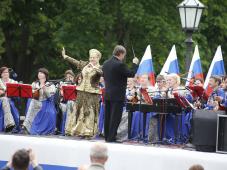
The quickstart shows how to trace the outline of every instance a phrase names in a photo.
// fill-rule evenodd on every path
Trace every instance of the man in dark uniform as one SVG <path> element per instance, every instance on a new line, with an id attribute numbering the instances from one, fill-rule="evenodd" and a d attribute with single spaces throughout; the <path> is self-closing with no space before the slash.
<path id="1" fill-rule="evenodd" d="M 105 93 L 104 97 L 105 101 L 105 113 L 104 130 L 105 140 L 108 142 L 112 142 L 116 141 L 117 130 L 121 120 L 124 103 L 125 99 L 127 80 L 128 77 L 134 77 L 138 67 L 139 60 L 135 57 L 133 60 L 133 69 L 129 70 L 126 65 L 122 62 L 126 54 L 126 50 L 123 46 L 119 45 L 117 45 L 114 49 L 113 53 L 113 57 L 112 57 L 106 61 L 105 62 L 103 66 L 103 72 L 105 84 Z"/>

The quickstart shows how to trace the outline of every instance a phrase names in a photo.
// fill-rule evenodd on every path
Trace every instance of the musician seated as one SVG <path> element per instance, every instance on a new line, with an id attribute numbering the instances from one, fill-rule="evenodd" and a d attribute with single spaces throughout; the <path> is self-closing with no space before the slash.
<path id="1" fill-rule="evenodd" d="M 149 126 L 149 130 L 148 141 L 152 143 L 155 142 L 159 141 L 159 139 L 162 139 L 163 132 L 164 128 L 163 123 L 163 117 L 162 113 L 161 115 L 153 113 L 153 115 L 150 121 Z M 166 89 L 167 91 L 166 85 L 166 81 L 164 76 L 162 75 L 157 75 L 156 80 L 156 86 L 153 93 L 153 99 L 166 98 Z M 161 128 L 158 128 L 159 127 Z"/>
<path id="2" fill-rule="evenodd" d="M 61 126 L 61 132 L 63 135 L 65 134 L 69 136 L 72 132 L 71 133 L 73 126 L 73 122 L 75 118 L 75 115 L 71 114 L 73 113 L 74 105 L 74 100 L 70 100 L 64 101 L 63 98 L 63 90 L 62 88 L 63 84 L 65 86 L 70 85 L 74 85 L 77 83 L 75 82 L 76 78 L 75 75 L 72 70 L 67 70 L 64 75 L 65 78 L 63 79 L 66 81 L 61 82 L 61 100 L 60 107 L 62 115 Z"/>
<path id="3" fill-rule="evenodd" d="M 158 75 L 156 78 L 156 86 L 154 90 L 155 90 L 154 94 L 153 95 L 154 98 L 165 98 L 166 96 L 166 92 L 167 90 L 166 85 L 166 81 L 164 76 L 162 75 Z"/>
<path id="4" fill-rule="evenodd" d="M 190 126 L 191 113 L 185 113 L 180 117 L 179 117 L 174 114 L 169 114 L 167 115 L 166 124 L 166 132 L 165 136 L 170 143 L 175 142 L 173 143 L 178 142 L 183 143 L 181 142 L 186 142 L 189 136 Z M 170 98 L 174 98 L 174 93 L 176 93 L 180 96 L 183 96 L 191 102 L 192 100 L 192 98 L 189 91 L 188 91 L 180 85 L 180 78 L 177 74 L 173 74 L 173 73 L 166 76 L 166 79 L 168 91 L 168 97 Z M 176 138 L 175 129 L 176 120 L 177 118 L 179 123 L 181 119 L 182 121 L 182 127 L 181 129 L 178 125 L 177 129 L 179 133 L 180 132 L 182 136 L 182 139 L 180 139 Z"/>
<path id="5" fill-rule="evenodd" d="M 56 126 L 56 109 L 54 105 L 54 101 L 53 99 L 56 89 L 54 85 L 48 82 L 48 77 L 49 73 L 47 69 L 43 68 L 38 69 L 38 80 L 32 83 L 32 85 L 33 93 L 37 95 L 35 97 L 28 102 L 28 106 L 26 116 L 22 126 L 23 132 L 24 133 L 29 133 L 34 135 L 38 135 L 53 134 Z"/>
<path id="6" fill-rule="evenodd" d="M 81 73 L 77 74 L 77 76 L 75 78 L 75 83 L 77 86 L 81 84 L 83 78 Z"/>
<path id="7" fill-rule="evenodd" d="M 218 76 L 214 75 L 210 77 L 209 83 L 209 87 L 212 88 L 213 91 L 212 92 L 208 99 L 207 104 L 206 102 L 205 109 L 208 110 L 219 110 L 221 105 L 223 105 L 225 101 L 225 93 L 223 89 L 219 87 L 221 83 L 221 78 Z"/>
<path id="8" fill-rule="evenodd" d="M 98 134 L 102 136 L 104 136 L 104 96 L 105 86 L 104 77 L 100 77 L 99 86 L 101 92 L 100 99 L 100 108 L 99 112 L 98 125 Z"/>
<path id="9" fill-rule="evenodd" d="M 0 76 L 1 74 L 0 83 L 0 132 L 2 131 L 9 132 L 13 130 L 18 131 L 19 129 L 19 113 L 16 107 L 15 106 L 14 101 L 6 96 L 6 83 L 17 83 L 17 82 L 11 79 L 10 80 L 9 68 L 5 67 L 1 67 L 0 70 Z"/>
<path id="10" fill-rule="evenodd" d="M 144 113 L 139 112 L 139 110 L 135 112 L 134 111 L 132 118 L 132 124 L 131 135 L 132 139 L 139 139 L 147 141 L 148 137 L 149 124 L 149 120 L 150 120 L 152 115 L 151 113 L 147 113 L 146 126 L 145 136 L 143 136 L 143 117 Z M 147 99 L 147 94 L 151 93 L 154 89 L 154 88 L 150 86 L 149 76 L 146 74 L 139 76 L 139 83 L 138 81 L 139 86 L 136 91 L 138 98 L 138 103 L 149 104 L 151 104 L 148 102 L 150 102 L 148 98 Z"/>
<path id="11" fill-rule="evenodd" d="M 193 105 L 195 109 L 202 109 L 204 108 L 204 104 L 202 104 L 204 99 L 199 96 L 198 95 L 193 89 L 191 92 L 192 96 L 193 100 L 192 98 Z M 193 86 L 194 88 L 198 86 L 203 88 L 204 82 L 205 81 L 201 78 L 195 78 L 194 81 L 190 86 Z"/>
<path id="12" fill-rule="evenodd" d="M 117 131 L 117 141 L 121 141 L 122 142 L 126 140 L 128 140 L 128 113 L 125 107 L 124 106 L 123 111 L 121 121 Z M 128 102 L 137 103 L 138 101 L 137 95 L 136 82 L 135 78 L 128 78 L 127 80 L 126 97 L 126 102 Z"/>
<path id="13" fill-rule="evenodd" d="M 128 78 L 127 81 L 126 97 L 126 100 L 129 102 L 137 103 L 138 101 L 138 97 L 136 85 L 135 80 L 134 78 Z"/>
<path id="14" fill-rule="evenodd" d="M 225 93 L 224 104 L 222 105 L 226 108 L 224 109 L 227 109 L 227 77 L 226 75 L 223 79 L 223 89 Z"/>
<path id="15" fill-rule="evenodd" d="M 140 102 L 143 103 L 149 104 L 150 100 L 149 102 L 147 97 L 146 96 L 148 95 L 145 95 L 145 93 L 148 94 L 151 98 L 152 94 L 153 90 L 154 92 L 154 86 L 153 88 L 150 84 L 150 81 L 148 76 L 147 74 L 143 74 L 145 75 L 141 75 L 139 78 L 138 83 L 139 86 L 137 88 L 137 95 Z"/>
<path id="16" fill-rule="evenodd" d="M 195 78 L 194 83 L 194 85 L 203 87 L 204 83 L 204 80 L 201 78 Z"/>

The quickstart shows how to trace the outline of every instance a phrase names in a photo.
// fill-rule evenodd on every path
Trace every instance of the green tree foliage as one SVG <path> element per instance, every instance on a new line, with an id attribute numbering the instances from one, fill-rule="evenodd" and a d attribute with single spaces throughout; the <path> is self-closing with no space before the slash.
<path id="1" fill-rule="evenodd" d="M 116 44 L 123 44 L 127 49 L 127 61 L 129 64 L 133 57 L 132 50 L 133 45 L 137 57 L 141 58 L 147 45 L 151 45 L 155 71 L 158 75 L 166 59 L 173 44 L 176 44 L 177 54 L 179 59 L 181 72 L 186 72 L 185 67 L 185 53 L 186 49 L 184 41 L 186 37 L 184 33 L 181 29 L 179 13 L 176 7 L 182 0 L 171 1 L 167 0 L 158 1 L 156 0 L 81 0 L 2 0 L 0 3 L 0 64 L 14 68 L 20 76 L 20 79 L 30 83 L 35 77 L 37 68 L 42 67 L 47 67 L 50 71 L 51 78 L 57 78 L 61 77 L 66 69 L 74 67 L 62 59 L 60 55 L 62 46 L 65 46 L 67 54 L 78 59 L 87 60 L 89 49 L 94 48 L 99 49 L 103 55 L 101 63 L 111 56 L 113 48 Z M 210 63 L 218 45 L 222 45 L 223 54 L 226 66 L 225 53 L 227 49 L 226 41 L 227 37 L 227 13 L 226 9 L 227 5 L 227 1 L 223 0 L 201 0 L 208 8 L 204 11 L 198 31 L 193 34 L 194 45 L 198 43 L 204 72 L 208 70 Z"/>
<path id="2" fill-rule="evenodd" d="M 63 4 L 61 0 L 51 0 L 47 1 L 35 0 L 4 0 L 0 2 L 1 15 L 0 20 L 1 34 L 3 38 L 0 42 L 2 42 L 2 46 L 1 46 L 4 50 L 1 55 L 1 65 L 6 65 L 15 69 L 19 75 L 19 79 L 27 81 L 34 79 L 35 70 L 39 67 L 46 66 L 52 71 L 50 64 L 55 62 L 56 56 L 56 52 L 55 45 L 53 42 L 53 35 L 57 28 L 56 23 L 54 19 L 57 15 L 61 13 L 62 8 L 61 4 Z"/>

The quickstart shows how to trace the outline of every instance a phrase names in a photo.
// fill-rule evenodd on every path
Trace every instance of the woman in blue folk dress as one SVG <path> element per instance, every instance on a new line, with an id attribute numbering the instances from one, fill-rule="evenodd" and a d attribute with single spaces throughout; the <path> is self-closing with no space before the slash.
<path id="1" fill-rule="evenodd" d="M 153 115 L 153 113 L 147 113 L 146 121 L 142 120 L 144 119 L 144 113 L 143 113 L 139 111 L 135 111 L 133 114 L 132 120 L 131 135 L 131 139 L 138 140 L 142 140 L 146 142 L 148 141 L 149 122 L 149 121 Z M 152 92 L 154 90 L 153 87 L 150 86 L 150 82 L 147 74 L 146 74 L 139 76 L 139 83 L 141 87 L 141 88 L 146 90 L 148 94 Z M 146 102 L 143 96 L 140 92 L 140 89 L 137 89 L 136 91 L 138 99 L 142 101 L 138 101 L 141 102 L 142 104 L 146 103 Z M 146 123 L 145 126 L 145 134 L 143 134 L 144 121 Z"/>
<path id="2" fill-rule="evenodd" d="M 225 95 L 223 105 L 226 111 L 227 109 L 227 77 L 226 75 L 223 79 L 223 89 L 225 93 Z"/>
<path id="3" fill-rule="evenodd" d="M 117 141 L 122 142 L 127 141 L 128 139 L 128 111 L 126 110 L 126 106 L 125 108 L 124 106 L 123 111 L 120 124 L 117 131 Z M 135 79 L 133 78 L 128 78 L 127 81 L 126 98 L 126 102 L 132 102 L 132 101 L 135 97 L 136 88 L 135 87 Z"/>
<path id="4" fill-rule="evenodd" d="M 42 135 L 53 134 L 55 130 L 56 124 L 56 110 L 55 108 L 53 99 L 56 89 L 54 85 L 48 82 L 48 77 L 49 73 L 47 69 L 41 67 L 38 71 L 38 80 L 32 83 L 32 85 L 33 93 L 35 98 L 31 99 L 30 103 L 28 107 L 27 112 L 25 119 L 23 123 L 23 128 L 24 132 L 34 135 Z"/>
<path id="5" fill-rule="evenodd" d="M 104 96 L 105 86 L 103 76 L 102 78 L 101 76 L 99 85 L 101 93 L 100 98 L 100 108 L 98 122 L 98 131 L 99 135 L 102 135 L 100 136 L 104 135 L 104 115 L 105 117 L 104 112 L 105 114 L 104 109 Z"/>
<path id="6" fill-rule="evenodd" d="M 149 129 L 148 142 L 153 143 L 159 142 L 162 140 L 163 136 L 163 130 L 165 117 L 165 113 L 153 113 L 150 115 L 149 124 Z M 165 99 L 166 97 L 166 81 L 164 76 L 162 75 L 157 75 L 156 80 L 156 85 L 154 90 L 152 94 L 153 99 Z"/>
<path id="7" fill-rule="evenodd" d="M 185 112 L 183 111 L 181 116 L 177 116 L 174 114 L 169 114 L 167 115 L 165 131 L 165 137 L 169 143 L 187 143 L 188 139 L 189 139 L 190 125 L 190 120 L 192 117 L 192 113 L 190 112 Z M 168 91 L 167 97 L 170 98 L 174 98 L 174 93 L 176 93 L 180 96 L 182 96 L 186 98 L 189 102 L 192 102 L 192 97 L 189 91 L 187 91 L 184 87 L 180 86 L 180 77 L 176 74 L 173 73 L 166 76 L 166 79 Z M 174 131 L 179 131 L 177 132 L 181 134 L 177 136 L 176 137 L 176 132 Z M 178 127 L 176 127 L 176 121 L 178 118 Z"/>
<path id="8" fill-rule="evenodd" d="M 1 74 L 0 83 L 0 132 L 3 131 L 9 132 L 11 131 L 15 131 L 13 132 L 19 131 L 19 113 L 16 107 L 15 106 L 13 99 L 7 97 L 6 94 L 6 83 L 18 83 L 10 78 L 9 75 L 9 68 L 5 67 L 1 67 L 0 70 L 0 76 Z"/>

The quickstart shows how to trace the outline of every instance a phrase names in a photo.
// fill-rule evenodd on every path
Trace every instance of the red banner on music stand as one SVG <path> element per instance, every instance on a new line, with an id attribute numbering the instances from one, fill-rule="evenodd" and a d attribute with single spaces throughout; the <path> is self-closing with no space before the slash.
<path id="1" fill-rule="evenodd" d="M 7 97 L 20 97 L 19 92 L 19 84 L 14 83 L 16 84 L 12 83 L 6 83 L 6 93 Z"/>
<path id="2" fill-rule="evenodd" d="M 188 108 L 191 110 L 195 108 L 194 107 L 184 96 L 181 96 L 177 93 L 173 93 L 174 97 L 177 101 L 179 105 L 185 109 Z"/>
<path id="3" fill-rule="evenodd" d="M 20 84 L 21 90 L 21 97 L 24 98 L 32 98 L 33 94 L 32 93 L 32 86 L 28 84 Z"/>
<path id="4" fill-rule="evenodd" d="M 187 107 L 185 103 L 183 102 L 178 93 L 173 93 L 173 95 L 177 102 L 181 107 L 186 108 Z"/>
<path id="5" fill-rule="evenodd" d="M 32 86 L 27 84 L 23 84 L 11 83 L 6 83 L 6 91 L 7 97 L 17 97 L 28 98 L 32 98 Z"/>
<path id="6" fill-rule="evenodd" d="M 147 104 L 151 104 L 152 106 L 153 102 L 148 93 L 146 89 L 141 88 L 140 91 L 142 95 L 143 96 L 145 101 Z"/>
<path id="7" fill-rule="evenodd" d="M 194 86 L 188 86 L 189 89 L 193 91 L 192 92 L 193 97 L 197 97 L 198 96 L 200 98 L 205 100 L 206 102 L 208 100 L 209 96 L 206 92 L 206 91 L 202 86 L 198 86 L 196 85 Z"/>
<path id="8" fill-rule="evenodd" d="M 66 85 L 68 86 L 64 85 L 62 86 L 63 94 L 63 98 L 65 101 L 70 100 L 76 100 L 76 86 L 72 85 Z"/>

